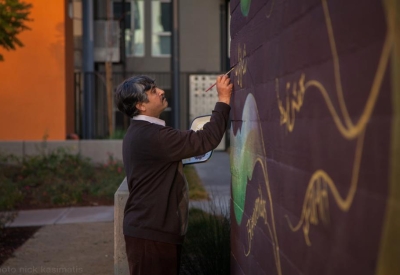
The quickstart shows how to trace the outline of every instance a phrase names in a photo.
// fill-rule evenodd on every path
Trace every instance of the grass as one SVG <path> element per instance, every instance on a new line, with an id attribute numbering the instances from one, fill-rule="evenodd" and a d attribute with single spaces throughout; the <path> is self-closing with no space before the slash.
<path id="1" fill-rule="evenodd" d="M 204 188 L 201 181 L 193 165 L 188 165 L 184 166 L 184 173 L 189 185 L 189 198 L 192 200 L 208 200 L 209 198 L 208 194 Z"/>
<path id="2" fill-rule="evenodd" d="M 203 275 L 213 274 L 214 275 L 221 275 L 230 274 L 230 221 L 227 214 L 223 215 L 210 214 L 198 209 L 190 209 L 189 216 L 189 224 L 187 234 L 183 246 L 181 264 L 181 274 L 186 275 L 192 274 Z"/>

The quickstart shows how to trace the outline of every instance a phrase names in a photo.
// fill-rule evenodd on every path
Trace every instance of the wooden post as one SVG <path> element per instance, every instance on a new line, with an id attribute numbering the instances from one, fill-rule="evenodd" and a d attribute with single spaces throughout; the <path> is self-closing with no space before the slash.
<path id="1" fill-rule="evenodd" d="M 112 69 L 112 51 L 113 41 L 112 32 L 113 30 L 111 26 L 112 20 L 111 22 L 112 17 L 110 4 L 110 0 L 107 0 L 106 4 L 107 12 L 107 28 L 106 32 L 107 36 L 107 58 L 105 64 L 106 83 L 107 103 L 107 107 L 108 129 L 108 133 L 110 138 L 112 137 L 114 128 L 113 125 L 113 92 Z"/>

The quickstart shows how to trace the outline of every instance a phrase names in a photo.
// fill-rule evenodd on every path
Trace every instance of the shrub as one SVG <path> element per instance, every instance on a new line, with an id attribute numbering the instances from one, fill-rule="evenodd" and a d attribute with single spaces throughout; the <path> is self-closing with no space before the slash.
<path id="1" fill-rule="evenodd" d="M 208 194 L 203 185 L 202 184 L 201 180 L 196 171 L 196 170 L 193 165 L 188 165 L 184 166 L 184 173 L 188 183 L 189 189 L 189 198 L 192 200 L 208 200 L 209 198 Z"/>
<path id="2" fill-rule="evenodd" d="M 189 212 L 189 225 L 182 252 L 181 267 L 181 274 L 185 275 L 194 274 L 200 275 L 204 274 L 223 275 L 230 273 L 230 222 L 228 214 L 221 215 L 210 214 L 198 209 L 191 209 Z"/>
<path id="3" fill-rule="evenodd" d="M 18 189 L 17 184 L 6 178 L 0 170 L 0 194 L 5 194 L 0 197 L 0 236 L 1 238 L 3 229 L 7 223 L 12 222 L 17 213 L 13 212 L 15 204 L 21 201 L 22 197 L 21 193 Z"/>
<path id="4" fill-rule="evenodd" d="M 112 203 L 114 193 L 125 176 L 122 163 L 116 161 L 110 155 L 108 163 L 101 166 L 96 166 L 92 164 L 88 158 L 85 158 L 78 154 L 71 154 L 66 150 L 61 148 L 49 153 L 43 152 L 39 155 L 26 157 L 22 159 L 1 156 L 0 161 L 0 172 L 8 182 L 1 188 L 9 188 L 0 194 L 0 201 L 9 205 L 8 208 L 17 207 L 22 203 L 22 207 L 39 207 L 44 208 L 48 207 L 77 205 L 82 204 L 86 205 L 98 200 L 104 203 Z M 4 194 L 12 193 L 16 191 L 19 196 L 4 196 Z"/>

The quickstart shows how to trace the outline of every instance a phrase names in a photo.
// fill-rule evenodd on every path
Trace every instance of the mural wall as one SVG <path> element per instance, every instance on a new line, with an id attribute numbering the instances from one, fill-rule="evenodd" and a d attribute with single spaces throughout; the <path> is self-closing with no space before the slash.
<path id="1" fill-rule="evenodd" d="M 231 65 L 236 66 L 233 74 L 234 88 L 231 137 L 232 206 L 231 274 L 350 274 L 400 274 L 400 136 L 400 21 L 400 2 L 395 0 L 268 0 L 231 0 Z"/>

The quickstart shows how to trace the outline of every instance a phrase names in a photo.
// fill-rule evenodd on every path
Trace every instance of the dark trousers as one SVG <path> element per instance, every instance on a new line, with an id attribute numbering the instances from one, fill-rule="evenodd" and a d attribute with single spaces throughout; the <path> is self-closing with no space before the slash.
<path id="1" fill-rule="evenodd" d="M 172 244 L 143 239 L 136 238 L 128 236 L 124 236 L 125 238 L 126 250 L 130 273 L 130 275 L 179 275 L 180 261 L 182 245 Z"/>

